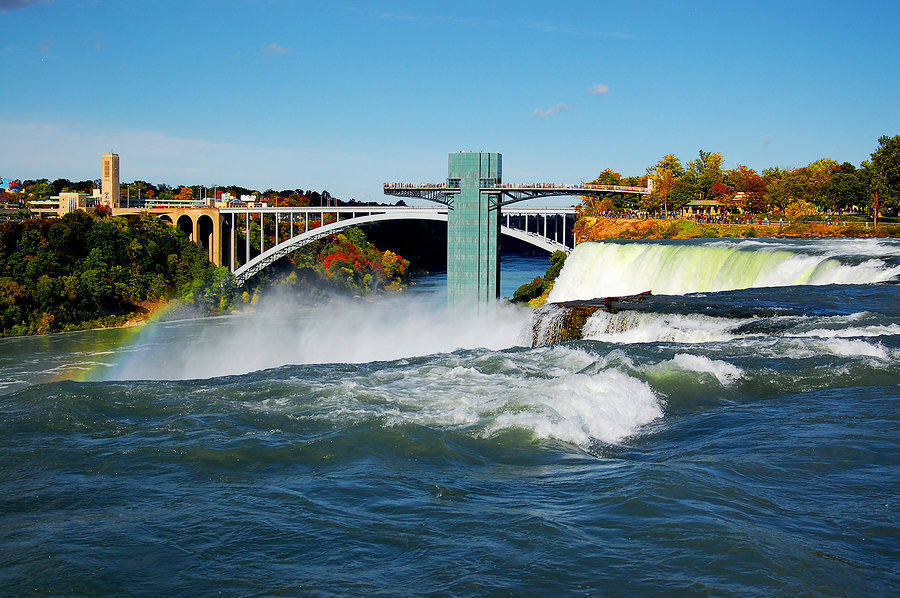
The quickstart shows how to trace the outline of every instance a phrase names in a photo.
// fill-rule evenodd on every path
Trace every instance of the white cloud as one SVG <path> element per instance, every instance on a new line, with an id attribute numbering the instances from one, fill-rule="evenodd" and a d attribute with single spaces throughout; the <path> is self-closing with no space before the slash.
<path id="1" fill-rule="evenodd" d="M 569 108 L 566 104 L 560 103 L 555 106 L 553 106 L 544 110 L 537 108 L 532 112 L 532 117 L 537 118 L 544 120 L 559 113 L 566 112 Z"/>
<path id="2" fill-rule="evenodd" d="M 262 53 L 266 55 L 280 55 L 288 53 L 293 49 L 290 47 L 282 46 L 276 43 L 272 43 L 263 47 L 261 50 Z"/>
<path id="3" fill-rule="evenodd" d="M 607 85 L 598 83 L 593 85 L 587 93 L 587 95 L 596 95 L 598 96 L 607 94 L 609 91 L 609 86 Z"/>

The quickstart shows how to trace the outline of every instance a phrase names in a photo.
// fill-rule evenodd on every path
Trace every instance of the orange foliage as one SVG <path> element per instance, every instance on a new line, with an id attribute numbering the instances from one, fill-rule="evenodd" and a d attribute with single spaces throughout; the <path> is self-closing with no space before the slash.
<path id="1" fill-rule="evenodd" d="M 175 201 L 176 200 L 188 201 L 193 199 L 193 189 L 190 187 L 181 187 L 178 193 L 174 197 Z"/>

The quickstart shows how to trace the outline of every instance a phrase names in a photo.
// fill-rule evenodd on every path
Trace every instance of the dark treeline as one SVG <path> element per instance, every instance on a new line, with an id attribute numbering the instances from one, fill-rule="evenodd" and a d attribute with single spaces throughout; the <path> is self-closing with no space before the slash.
<path id="1" fill-rule="evenodd" d="M 235 293 L 233 279 L 225 268 L 215 268 L 207 259 L 206 251 L 197 247 L 175 228 L 149 214 L 127 217 L 113 217 L 94 212 L 77 211 L 60 218 L 0 222 L 0 335 L 19 335 L 60 331 L 123 323 L 129 316 L 146 310 L 146 304 L 178 297 L 204 311 L 229 310 Z"/>

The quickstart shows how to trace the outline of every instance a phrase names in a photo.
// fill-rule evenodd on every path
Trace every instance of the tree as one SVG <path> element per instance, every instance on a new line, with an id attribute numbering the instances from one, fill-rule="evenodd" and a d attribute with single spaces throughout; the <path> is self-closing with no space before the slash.
<path id="1" fill-rule="evenodd" d="M 710 195 L 711 190 L 716 183 L 722 181 L 723 175 L 721 168 L 723 158 L 721 154 L 710 152 L 705 152 L 702 148 L 699 152 L 699 157 L 689 164 L 688 171 L 696 175 L 697 186 L 700 194 L 700 199 L 707 199 Z"/>
<path id="2" fill-rule="evenodd" d="M 850 172 L 842 169 L 833 175 L 823 191 L 824 205 L 834 210 L 847 211 L 855 206 L 864 205 L 866 198 L 866 189 L 863 179 L 855 172 Z"/>
<path id="3" fill-rule="evenodd" d="M 616 207 L 614 202 L 611 198 L 607 197 L 599 201 L 598 210 L 601 212 L 612 212 L 616 211 Z"/>
<path id="4" fill-rule="evenodd" d="M 615 172 L 608 168 L 607 168 L 597 177 L 590 184 L 603 185 L 622 185 L 622 178 L 620 173 Z"/>
<path id="5" fill-rule="evenodd" d="M 825 191 L 834 173 L 839 167 L 838 161 L 828 158 L 823 158 L 812 163 L 804 169 L 800 169 L 800 173 L 806 178 L 802 181 L 807 200 L 812 202 L 821 208 L 825 208 L 829 207 Z"/>
<path id="6" fill-rule="evenodd" d="M 175 200 L 184 201 L 189 201 L 193 199 L 193 189 L 190 187 L 182 186 L 179 191 L 174 197 Z"/>
<path id="7" fill-rule="evenodd" d="M 864 168 L 868 171 L 869 179 L 869 192 L 872 199 L 872 208 L 875 225 L 877 225 L 877 216 L 882 209 L 896 214 L 900 200 L 900 134 L 893 137 L 883 136 L 878 139 L 878 146 L 871 156 L 871 162 L 864 163 Z"/>
<path id="8" fill-rule="evenodd" d="M 663 157 L 655 166 L 648 170 L 648 175 L 653 179 L 653 189 L 651 193 L 651 197 L 644 203 L 648 207 L 655 207 L 661 204 L 665 212 L 668 212 L 669 198 L 677 183 L 677 178 L 684 176 L 684 170 L 679 161 L 674 155 L 669 154 Z"/>
<path id="9" fill-rule="evenodd" d="M 25 190 L 29 201 L 44 201 L 48 200 L 50 196 L 55 194 L 54 193 L 52 185 L 48 183 L 46 179 L 35 181 L 30 185 L 26 186 Z"/>
<path id="10" fill-rule="evenodd" d="M 768 206 L 765 200 L 767 187 L 766 180 L 752 169 L 744 165 L 738 165 L 738 167 L 726 172 L 726 179 L 728 184 L 735 193 L 741 193 L 741 202 L 734 202 L 735 194 L 726 200 L 726 204 L 732 204 L 728 207 L 738 207 L 749 212 L 767 211 Z"/>

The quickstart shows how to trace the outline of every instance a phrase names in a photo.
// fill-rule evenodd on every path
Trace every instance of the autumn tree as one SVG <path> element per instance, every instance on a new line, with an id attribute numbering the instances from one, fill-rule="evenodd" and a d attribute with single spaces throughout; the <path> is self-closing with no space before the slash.
<path id="1" fill-rule="evenodd" d="M 607 168 L 595 179 L 590 184 L 605 185 L 622 185 L 622 178 L 620 173 L 615 172 L 608 168 Z"/>
<path id="2" fill-rule="evenodd" d="M 726 172 L 726 180 L 733 193 L 724 201 L 729 208 L 739 207 L 746 211 L 753 212 L 766 211 L 766 180 L 753 169 L 743 165 L 738 165 L 738 167 Z M 734 200 L 737 193 L 741 194 L 739 203 Z"/>
<path id="3" fill-rule="evenodd" d="M 648 170 L 648 176 L 653 180 L 653 189 L 648 200 L 643 204 L 648 207 L 657 207 L 661 204 L 664 211 L 668 213 L 669 202 L 669 198 L 677 183 L 678 179 L 684 175 L 684 170 L 677 157 L 670 154 L 665 156 L 653 167 Z"/>
<path id="4" fill-rule="evenodd" d="M 174 195 L 174 199 L 180 201 L 188 201 L 193 200 L 193 188 L 184 186 L 180 188 L 178 193 Z"/>

